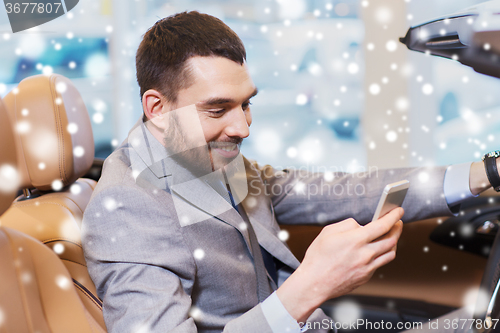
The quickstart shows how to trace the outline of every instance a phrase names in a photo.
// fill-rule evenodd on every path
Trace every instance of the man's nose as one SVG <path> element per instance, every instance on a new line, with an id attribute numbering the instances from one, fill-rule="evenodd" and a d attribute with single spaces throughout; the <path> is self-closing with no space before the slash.
<path id="1" fill-rule="evenodd" d="M 249 125 L 246 118 L 245 113 L 241 108 L 232 110 L 232 117 L 230 117 L 229 122 L 226 128 L 225 132 L 228 137 L 236 137 L 245 138 L 249 136 Z"/>

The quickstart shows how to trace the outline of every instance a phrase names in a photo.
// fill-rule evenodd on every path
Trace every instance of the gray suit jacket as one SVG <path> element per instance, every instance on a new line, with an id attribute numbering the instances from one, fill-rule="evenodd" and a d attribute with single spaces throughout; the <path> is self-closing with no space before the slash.
<path id="1" fill-rule="evenodd" d="M 109 332 L 178 332 L 271 332 L 260 306 L 256 290 L 256 276 L 249 244 L 249 234 L 241 215 L 230 206 L 224 212 L 217 208 L 225 202 L 213 189 L 202 182 L 194 182 L 191 187 L 181 187 L 174 190 L 171 184 L 180 168 L 176 163 L 161 157 L 162 147 L 139 120 L 135 128 L 143 134 L 142 139 L 126 140 L 105 162 L 102 175 L 84 215 L 82 230 L 83 247 L 90 274 L 104 303 L 104 316 Z M 298 267 L 299 262 L 278 237 L 279 224 L 326 224 L 352 217 L 360 223 L 369 222 L 384 186 L 389 183 L 404 179 L 410 180 L 411 186 L 404 204 L 406 221 L 452 214 L 443 196 L 443 180 L 445 168 L 417 168 L 374 171 L 364 174 L 315 174 L 297 170 L 278 171 L 269 166 L 262 167 L 245 159 L 244 164 L 248 185 L 248 194 L 241 203 L 255 231 L 259 244 L 285 265 L 278 271 L 280 284 Z M 192 212 L 198 223 L 184 223 L 176 208 L 176 202 Z M 320 320 L 327 317 L 318 309 L 309 320 Z"/>

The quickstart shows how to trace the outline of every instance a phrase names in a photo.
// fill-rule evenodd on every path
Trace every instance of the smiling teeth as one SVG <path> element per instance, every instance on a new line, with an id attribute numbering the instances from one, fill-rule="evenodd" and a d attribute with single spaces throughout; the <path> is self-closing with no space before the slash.
<path id="1" fill-rule="evenodd" d="M 222 151 L 230 152 L 234 150 L 236 146 L 235 144 L 234 146 L 230 147 L 221 147 L 218 149 L 224 150 Z"/>

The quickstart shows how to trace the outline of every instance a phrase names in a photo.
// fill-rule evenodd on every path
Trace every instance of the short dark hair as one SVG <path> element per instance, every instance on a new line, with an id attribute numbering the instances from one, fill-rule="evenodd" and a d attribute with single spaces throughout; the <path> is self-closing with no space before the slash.
<path id="1" fill-rule="evenodd" d="M 193 83 L 190 77 L 190 73 L 187 67 L 187 60 L 194 56 L 218 56 L 226 58 L 242 65 L 246 59 L 246 53 L 243 43 L 236 33 L 220 20 L 212 16 L 193 11 L 176 14 L 157 21 L 144 35 L 136 55 L 136 62 L 137 80 L 140 87 L 141 98 L 148 89 L 157 89 L 169 102 L 176 103 L 179 90 L 187 88 Z"/>

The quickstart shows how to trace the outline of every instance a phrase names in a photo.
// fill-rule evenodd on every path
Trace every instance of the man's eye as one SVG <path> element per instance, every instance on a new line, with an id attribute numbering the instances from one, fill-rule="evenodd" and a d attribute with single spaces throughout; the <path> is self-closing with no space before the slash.
<path id="1" fill-rule="evenodd" d="M 247 102 L 243 104 L 242 103 L 242 108 L 243 110 L 247 110 L 252 103 L 251 102 Z"/>
<path id="2" fill-rule="evenodd" d="M 211 115 L 209 116 L 216 117 L 220 117 L 224 114 L 225 110 L 226 109 L 220 109 L 222 110 L 217 110 L 209 111 L 207 112 Z"/>

